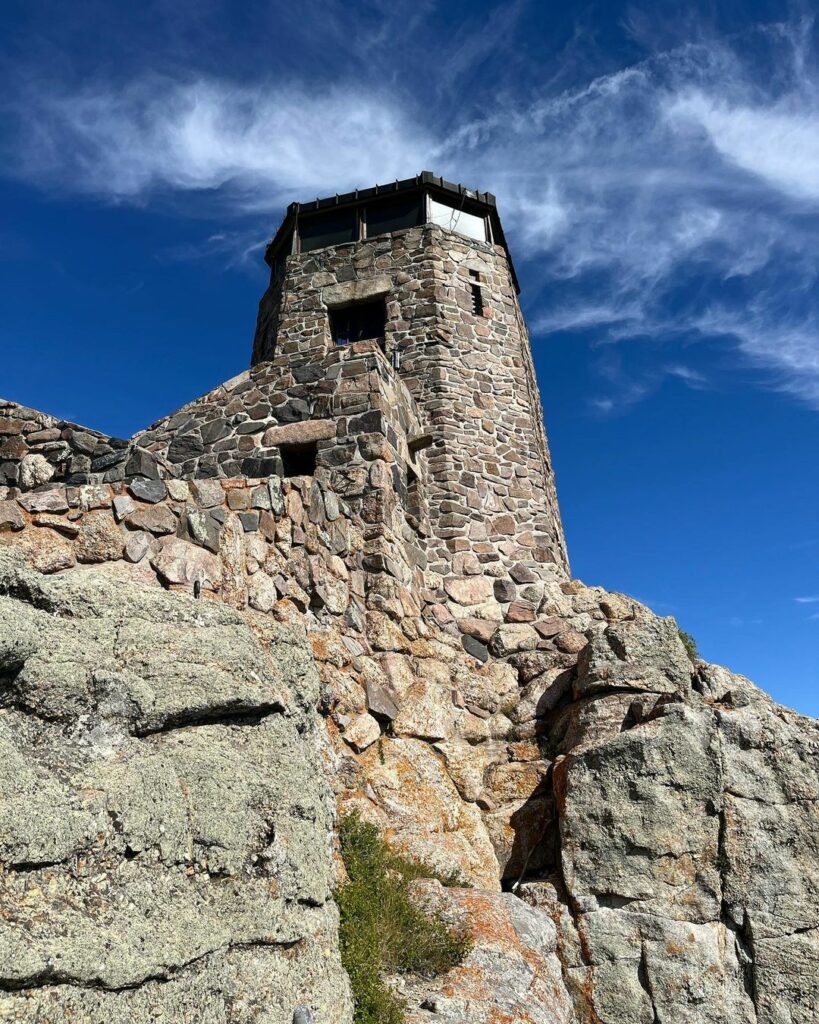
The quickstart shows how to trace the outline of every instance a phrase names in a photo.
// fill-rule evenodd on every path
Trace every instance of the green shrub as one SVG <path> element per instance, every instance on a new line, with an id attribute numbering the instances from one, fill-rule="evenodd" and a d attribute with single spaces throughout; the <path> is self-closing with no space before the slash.
<path id="1" fill-rule="evenodd" d="M 402 1024 L 405 1006 L 383 982 L 383 974 L 391 972 L 411 972 L 431 977 L 445 972 L 463 961 L 470 947 L 469 939 L 450 931 L 439 917 L 423 913 L 409 901 L 407 886 L 415 878 L 438 877 L 445 884 L 455 879 L 442 879 L 426 865 L 409 861 L 390 850 L 376 827 L 365 822 L 355 813 L 342 817 L 340 825 L 341 850 L 349 880 L 336 895 L 341 914 L 340 943 L 342 962 L 350 977 L 355 1004 L 355 1024 Z"/>
<path id="2" fill-rule="evenodd" d="M 688 656 L 692 663 L 696 663 L 700 656 L 695 638 L 690 633 L 678 628 L 679 635 Z"/>

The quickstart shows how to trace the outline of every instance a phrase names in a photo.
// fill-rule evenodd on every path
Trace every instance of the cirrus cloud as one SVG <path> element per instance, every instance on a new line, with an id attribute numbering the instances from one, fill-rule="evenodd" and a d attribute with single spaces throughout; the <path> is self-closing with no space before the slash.
<path id="1" fill-rule="evenodd" d="M 425 167 L 497 194 L 513 250 L 523 264 L 529 289 L 543 289 L 532 318 L 536 333 L 576 332 L 610 344 L 729 338 L 747 365 L 763 371 L 761 380 L 819 409 L 819 260 L 811 237 L 819 223 L 819 86 L 804 25 L 759 28 L 746 41 L 704 41 L 661 52 L 637 64 L 556 93 L 503 96 L 481 115 L 444 115 L 407 101 L 399 86 L 373 85 L 373 76 L 313 87 L 297 81 L 231 82 L 203 75 L 175 78 L 146 75 L 125 83 L 98 83 L 74 92 L 31 83 L 5 103 L 19 128 L 4 137 L 5 171 L 50 189 L 83 192 L 111 202 L 148 203 L 155 196 L 209 196 L 221 220 L 213 250 L 224 254 L 225 238 L 237 237 L 244 251 L 255 251 L 248 216 L 276 210 L 292 199 L 344 190 L 407 176 Z M 611 412 L 638 401 L 670 376 L 694 388 L 706 384 L 705 375 L 688 361 L 661 355 L 643 380 L 607 379 L 607 393 L 592 400 L 598 411 Z M 761 54 L 779 70 L 766 92 L 754 69 Z M 463 53 L 486 53 L 477 43 Z"/>

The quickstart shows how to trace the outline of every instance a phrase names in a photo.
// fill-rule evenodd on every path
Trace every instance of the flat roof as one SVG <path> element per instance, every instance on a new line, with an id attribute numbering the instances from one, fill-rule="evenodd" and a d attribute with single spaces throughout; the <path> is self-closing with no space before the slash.
<path id="1" fill-rule="evenodd" d="M 273 256 L 286 237 L 290 235 L 300 215 L 320 212 L 331 209 L 355 206 L 376 198 L 385 198 L 398 193 L 427 192 L 450 202 L 454 200 L 467 212 L 479 210 L 490 218 L 493 241 L 505 249 L 515 290 L 520 291 L 514 267 L 497 209 L 496 197 L 492 193 L 469 189 L 462 185 L 448 181 L 428 171 L 423 171 L 414 177 L 328 197 L 305 202 L 294 202 L 288 205 L 285 215 L 275 235 L 265 250 L 265 261 L 272 266 Z"/>

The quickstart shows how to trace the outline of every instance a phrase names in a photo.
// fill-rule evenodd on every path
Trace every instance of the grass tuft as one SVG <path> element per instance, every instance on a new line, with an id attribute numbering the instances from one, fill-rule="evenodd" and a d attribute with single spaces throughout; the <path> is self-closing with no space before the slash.
<path id="1" fill-rule="evenodd" d="M 408 894 L 408 884 L 416 878 L 437 878 L 445 884 L 457 883 L 456 879 L 443 879 L 427 865 L 410 861 L 392 852 L 375 826 L 362 821 L 358 813 L 343 816 L 340 823 L 341 853 L 350 879 L 336 895 L 341 914 L 340 941 L 342 962 L 350 978 L 355 1004 L 355 1024 L 402 1024 L 405 1006 L 383 981 L 384 973 L 403 972 L 432 977 L 445 972 L 462 962 L 471 947 L 467 937 L 452 932 L 440 917 L 426 914 L 411 904 Z"/>
<path id="2" fill-rule="evenodd" d="M 695 664 L 700 658 L 696 640 L 691 634 L 678 628 L 679 635 L 690 661 Z"/>

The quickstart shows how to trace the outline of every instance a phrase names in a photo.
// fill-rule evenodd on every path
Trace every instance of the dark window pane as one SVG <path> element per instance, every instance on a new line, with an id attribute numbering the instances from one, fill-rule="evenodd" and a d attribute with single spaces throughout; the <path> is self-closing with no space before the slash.
<path id="1" fill-rule="evenodd" d="M 305 252 L 329 246 L 357 241 L 358 235 L 357 211 L 354 209 L 334 210 L 324 213 L 299 219 L 299 232 L 301 243 L 301 251 Z"/>
<path id="2" fill-rule="evenodd" d="M 383 342 L 385 331 L 386 311 L 384 299 L 378 299 L 373 301 L 360 303 L 346 307 L 330 310 L 330 323 L 333 340 L 338 344 L 347 344 L 357 341 L 375 339 Z"/>
<path id="3" fill-rule="evenodd" d="M 375 203 L 368 205 L 366 209 L 367 235 L 371 237 L 419 225 L 423 222 L 422 217 L 422 196 L 414 197 Z"/>

